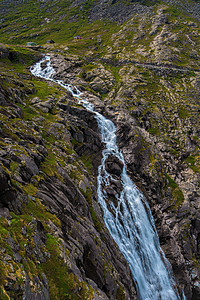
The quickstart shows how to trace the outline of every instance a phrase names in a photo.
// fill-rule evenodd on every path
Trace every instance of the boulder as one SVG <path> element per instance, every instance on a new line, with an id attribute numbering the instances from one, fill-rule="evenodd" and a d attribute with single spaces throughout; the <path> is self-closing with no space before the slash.
<path id="1" fill-rule="evenodd" d="M 116 157 L 114 156 L 109 155 L 105 162 L 105 168 L 107 172 L 118 177 L 120 176 L 123 170 L 124 164 L 123 166 L 123 162 Z"/>

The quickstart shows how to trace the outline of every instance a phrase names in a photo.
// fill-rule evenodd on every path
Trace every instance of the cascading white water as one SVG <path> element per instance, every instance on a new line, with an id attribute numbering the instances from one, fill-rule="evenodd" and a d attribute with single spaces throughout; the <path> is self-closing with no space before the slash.
<path id="1" fill-rule="evenodd" d="M 99 167 L 97 180 L 98 184 L 98 200 L 102 208 L 104 215 L 104 221 L 110 233 L 130 266 L 137 289 L 138 295 L 141 300 L 171 300 L 180 299 L 171 272 L 171 267 L 164 254 L 160 246 L 159 241 L 154 222 L 150 209 L 146 201 L 135 185 L 128 176 L 125 168 L 125 164 L 123 156 L 119 150 L 116 143 L 116 128 L 112 121 L 107 119 L 99 113 L 94 111 L 94 106 L 85 99 L 81 98 L 81 92 L 76 88 L 59 80 L 53 79 L 55 72 L 50 63 L 50 57 L 46 56 L 43 60 L 30 69 L 33 75 L 53 81 L 59 84 L 71 92 L 85 108 L 95 113 L 99 128 L 101 132 L 102 142 L 106 145 L 102 153 L 102 161 Z M 121 184 L 121 189 L 119 193 L 116 193 L 117 204 L 112 202 L 108 197 L 105 186 L 106 187 L 117 181 L 116 175 L 111 175 L 106 169 L 106 159 L 111 156 L 117 158 L 123 166 L 123 170 L 120 176 Z M 41 69 L 41 63 L 47 60 L 47 67 Z"/>

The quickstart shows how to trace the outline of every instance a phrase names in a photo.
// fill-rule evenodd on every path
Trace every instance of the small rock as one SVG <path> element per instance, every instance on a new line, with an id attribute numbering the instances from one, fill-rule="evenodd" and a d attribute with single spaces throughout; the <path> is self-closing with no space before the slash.
<path id="1" fill-rule="evenodd" d="M 55 41 L 51 39 L 52 40 L 47 40 L 46 43 L 53 44 L 55 43 Z"/>
<path id="2" fill-rule="evenodd" d="M 114 175 L 119 176 L 121 175 L 124 165 L 123 164 L 119 159 L 113 156 L 109 156 L 106 160 L 105 165 L 106 171 Z"/>

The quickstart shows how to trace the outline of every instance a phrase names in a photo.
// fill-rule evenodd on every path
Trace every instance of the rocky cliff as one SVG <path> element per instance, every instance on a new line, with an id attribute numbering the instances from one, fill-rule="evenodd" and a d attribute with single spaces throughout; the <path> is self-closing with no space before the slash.
<path id="1" fill-rule="evenodd" d="M 180 293 L 183 288 L 188 299 L 199 299 L 199 293 L 199 185 L 199 169 L 198 156 L 199 151 L 198 138 L 191 138 L 199 133 L 198 102 L 197 106 L 187 105 L 190 111 L 193 106 L 193 114 L 186 109 L 182 115 L 177 112 L 184 100 L 180 98 L 179 107 L 171 94 L 170 96 L 163 91 L 163 99 L 154 94 L 150 97 L 145 89 L 149 85 L 142 76 L 138 77 L 137 67 L 130 62 L 125 66 L 117 67 L 120 75 L 117 92 L 113 95 L 113 91 L 116 87 L 116 78 L 112 72 L 114 68 L 111 61 L 107 61 L 106 65 L 96 61 L 93 69 L 86 72 L 81 72 L 87 65 L 78 70 L 80 76 L 78 79 L 76 71 L 71 73 L 68 63 L 60 55 L 53 55 L 52 60 L 53 65 L 57 72 L 57 78 L 66 78 L 66 68 L 69 81 L 81 87 L 94 89 L 99 95 L 108 92 L 102 103 L 101 98 L 92 96 L 85 90 L 85 94 L 101 113 L 113 120 L 118 127 L 118 143 L 124 155 L 129 173 L 148 200 L 153 212 L 162 247 L 173 268 L 174 273 L 179 285 Z M 144 74 L 148 79 L 157 75 L 159 79 L 169 81 L 176 76 L 181 81 L 191 77 L 190 71 L 177 70 L 172 67 L 158 67 L 147 65 L 142 65 Z M 115 197 L 116 187 L 110 187 L 109 194 L 111 198 Z M 157 104 L 164 99 L 170 101 L 170 105 Z M 198 87 L 192 89 L 195 100 L 198 94 Z M 139 92 L 139 96 L 137 101 L 137 88 L 143 86 L 143 93 Z M 190 128 L 191 136 L 188 142 L 188 131 L 184 128 Z M 175 118 L 179 123 L 174 131 Z M 148 87 L 152 88 L 152 81 Z M 196 80 L 199 72 L 196 72 Z M 179 144 L 182 139 L 183 145 Z M 160 91 L 162 86 L 158 85 Z M 149 105 L 154 106 L 149 109 Z M 113 160 L 113 165 L 117 163 Z M 154 103 L 149 104 L 150 100 Z M 190 127 L 189 123 L 194 125 Z"/>
<path id="2" fill-rule="evenodd" d="M 200 84 L 199 51 L 199 3 L 195 1 L 167 1 L 150 3 L 146 1 L 74 1 L 68 4 L 64 1 L 18 2 L 18 14 L 14 19 L 12 9 L 13 1 L 2 1 L 1 5 L 4 10 L 4 16 L 1 21 L 1 41 L 22 43 L 33 40 L 41 44 L 44 48 L 39 52 L 20 46 L 0 46 L 0 156 L 1 160 L 0 185 L 0 299 L 138 299 L 130 270 L 104 225 L 96 194 L 96 177 L 103 147 L 94 116 L 78 104 L 71 94 L 55 84 L 34 78 L 30 73 L 28 67 L 41 58 L 43 52 L 49 52 L 57 78 L 78 86 L 99 112 L 111 119 L 117 126 L 118 144 L 124 155 L 129 175 L 144 194 L 152 209 L 162 248 L 171 264 L 180 294 L 184 291 L 187 299 L 200 299 L 200 213 L 200 198 L 199 107 Z M 107 165 L 111 173 L 121 167 L 112 159 Z M 116 186 L 109 187 L 109 196 L 114 200 Z M 44 44 L 48 38 L 54 38 L 55 44 Z M 74 40 L 75 34 L 81 34 L 82 40 Z"/>
<path id="3" fill-rule="evenodd" d="M 18 60 L 25 62 L 29 55 L 37 59 L 38 55 L 15 52 L 2 46 L 2 51 L 5 61 L 1 63 L 3 70 L 1 80 L 1 172 L 0 177 L 1 205 L 0 209 L 1 221 L 1 242 L 0 246 L 1 256 L 1 299 L 108 299 L 134 299 L 136 294 L 128 266 L 108 232 L 103 223 L 101 212 L 97 204 L 96 183 L 97 162 L 100 161 L 102 148 L 96 122 L 92 113 L 86 111 L 76 103 L 72 96 L 53 84 L 35 79 L 27 72 L 17 72 Z M 8 65 L 13 71 L 8 77 Z M 72 61 L 74 67 L 81 62 Z M 16 55 L 15 60 L 11 58 Z"/>

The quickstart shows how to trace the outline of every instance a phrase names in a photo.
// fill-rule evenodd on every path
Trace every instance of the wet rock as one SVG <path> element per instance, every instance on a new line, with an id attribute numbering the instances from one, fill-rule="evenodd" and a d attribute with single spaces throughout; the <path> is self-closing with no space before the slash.
<path id="1" fill-rule="evenodd" d="M 41 65 L 42 70 L 46 68 L 47 64 L 47 60 L 45 60 Z"/>
<path id="2" fill-rule="evenodd" d="M 114 204 L 115 208 L 118 207 L 118 200 L 117 196 L 118 198 L 118 193 L 111 187 L 110 186 L 106 186 L 104 189 L 108 197 L 108 204 L 110 205 L 111 200 Z"/>
<path id="3" fill-rule="evenodd" d="M 123 170 L 124 165 L 123 164 L 119 159 L 113 156 L 108 156 L 108 158 L 106 160 L 105 165 L 106 171 L 110 173 L 111 174 L 115 175 L 119 177 L 121 174 Z"/>

